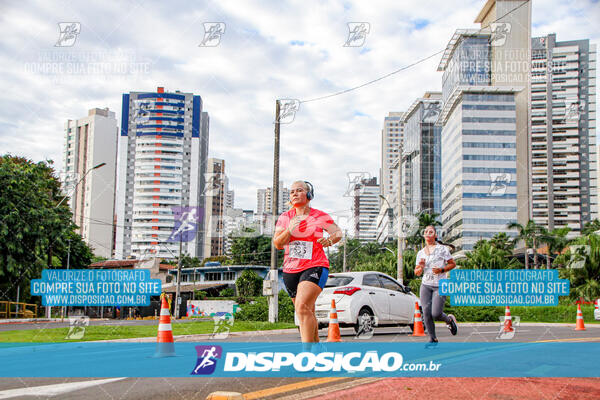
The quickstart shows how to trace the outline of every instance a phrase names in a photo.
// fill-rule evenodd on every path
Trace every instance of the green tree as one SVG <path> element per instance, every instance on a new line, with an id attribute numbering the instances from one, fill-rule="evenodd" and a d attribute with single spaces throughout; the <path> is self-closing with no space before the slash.
<path id="1" fill-rule="evenodd" d="M 590 221 L 585 223 L 584 228 L 581 232 L 583 236 L 586 236 L 595 232 L 600 231 L 600 220 L 598 219 L 594 219 L 596 220 Z"/>
<path id="2" fill-rule="evenodd" d="M 540 227 L 533 220 L 529 220 L 525 226 L 516 222 L 512 222 L 507 225 L 508 229 L 517 229 L 518 232 L 514 242 L 521 240 L 525 243 L 525 268 L 529 270 L 529 257 L 528 252 L 529 248 L 533 248 L 534 260 L 534 268 L 538 268 L 539 264 L 538 263 L 537 246 L 539 241 L 540 231 Z"/>
<path id="3" fill-rule="evenodd" d="M 57 207 L 64 196 L 52 165 L 52 161 L 35 163 L 25 158 L 6 155 L 0 157 L 0 289 L 8 301 L 16 297 L 17 285 L 21 288 L 21 299 L 29 300 L 28 287 L 30 279 L 40 278 L 41 270 L 50 266 L 66 266 L 68 254 L 69 240 L 71 247 L 69 265 L 74 268 L 84 268 L 88 266 L 93 256 L 90 248 L 82 241 L 81 236 L 74 232 L 77 226 L 72 223 L 72 215 L 66 202 Z M 39 302 L 39 297 L 34 299 Z"/>
<path id="4" fill-rule="evenodd" d="M 510 253 L 512 253 L 514 249 L 514 243 L 512 239 L 504 232 L 499 232 L 492 237 L 489 242 L 491 246 L 497 249 Z"/>
<path id="5" fill-rule="evenodd" d="M 547 250 L 546 269 L 550 269 L 552 264 L 552 259 L 555 254 L 560 254 L 568 245 L 570 241 L 567 236 L 571 229 L 568 227 L 557 228 L 552 230 L 553 231 L 549 231 L 544 227 L 540 227 L 540 243 L 546 244 Z"/>
<path id="6" fill-rule="evenodd" d="M 582 245 L 574 253 L 570 250 L 564 255 L 571 258 L 564 269 L 562 267 L 559 271 L 561 278 L 565 278 L 570 280 L 571 292 L 571 298 L 575 299 L 580 298 L 591 300 L 600 297 L 600 235 L 592 234 L 573 240 L 573 244 Z"/>
<path id="7" fill-rule="evenodd" d="M 518 268 L 522 266 L 518 260 L 512 257 L 512 254 L 508 251 L 496 248 L 488 241 L 483 240 L 478 242 L 478 245 L 471 251 L 466 253 L 466 260 L 460 263 L 462 268 L 469 269 L 493 269 Z"/>
<path id="8" fill-rule="evenodd" d="M 239 296 L 243 297 L 247 297 L 260 296 L 262 289 L 262 285 L 263 279 L 254 271 L 249 269 L 245 269 L 241 274 L 236 281 L 236 285 L 237 291 Z"/>
<path id="9" fill-rule="evenodd" d="M 232 237 L 232 243 L 230 251 L 232 263 L 238 265 L 270 265 L 271 261 L 271 237 L 263 235 L 255 235 L 253 230 L 250 228 L 244 228 L 243 235 Z M 283 250 L 278 250 L 278 263 L 281 267 L 283 260 Z"/>

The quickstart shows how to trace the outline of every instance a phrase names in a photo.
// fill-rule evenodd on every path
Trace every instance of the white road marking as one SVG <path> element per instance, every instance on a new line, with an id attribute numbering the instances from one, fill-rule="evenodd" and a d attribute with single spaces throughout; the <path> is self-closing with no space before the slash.
<path id="1" fill-rule="evenodd" d="M 126 379 L 125 377 L 118 377 L 120 378 L 101 379 L 97 380 L 85 381 L 47 385 L 44 386 L 30 387 L 0 391 L 0 399 L 6 399 L 21 396 L 53 396 L 104 384 Z"/>

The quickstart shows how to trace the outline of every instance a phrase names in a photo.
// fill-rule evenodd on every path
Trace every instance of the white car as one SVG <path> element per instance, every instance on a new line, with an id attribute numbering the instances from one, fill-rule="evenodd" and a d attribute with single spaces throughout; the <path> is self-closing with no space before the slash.
<path id="1" fill-rule="evenodd" d="M 409 288 L 400 284 L 396 280 L 384 273 L 372 271 L 334 273 L 329 276 L 324 289 L 316 300 L 316 316 L 320 327 L 328 325 L 332 299 L 335 300 L 339 326 L 353 326 L 356 332 L 363 331 L 370 331 L 373 326 L 408 326 L 413 330 L 415 303 L 420 302 L 418 297 L 412 293 Z"/>

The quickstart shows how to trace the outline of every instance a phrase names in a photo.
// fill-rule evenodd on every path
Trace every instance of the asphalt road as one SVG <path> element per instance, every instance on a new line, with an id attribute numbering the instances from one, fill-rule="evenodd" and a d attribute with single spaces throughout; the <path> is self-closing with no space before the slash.
<path id="1" fill-rule="evenodd" d="M 309 378 L 230 378 L 191 377 L 189 378 L 119 378 L 111 380 L 83 378 L 0 378 L 0 398 L 30 398 L 93 399 L 205 399 L 208 394 L 215 391 L 224 390 L 242 393 L 254 393 L 246 398 L 280 398 L 295 395 L 302 397 L 299 393 L 319 393 L 319 387 L 325 392 L 340 388 L 341 392 L 359 390 L 351 386 L 360 383 L 365 383 L 356 378 L 348 378 L 333 380 Z M 511 341 L 522 342 L 557 341 L 587 341 L 600 342 L 600 325 L 587 324 L 587 331 L 574 332 L 574 324 L 565 325 L 551 324 L 521 324 Z M 459 324 L 459 332 L 457 336 L 451 336 L 444 324 L 438 324 L 436 329 L 440 342 L 486 342 L 501 341 L 497 338 L 499 324 Z M 356 339 L 353 330 L 344 328 L 342 334 L 342 341 L 359 343 L 365 341 L 388 342 L 413 342 L 426 343 L 427 337 L 412 337 L 408 328 L 384 328 L 376 329 L 375 334 L 370 339 Z M 299 334 L 294 330 L 288 330 L 282 333 L 270 334 L 255 332 L 239 335 L 232 335 L 224 342 L 276 342 L 299 341 Z M 325 328 L 319 332 L 321 337 L 325 341 L 327 332 Z M 272 389 L 270 392 L 257 393 L 258 390 Z M 139 323 L 142 321 L 121 321 Z M 189 340 L 206 341 L 200 338 L 196 339 Z"/>

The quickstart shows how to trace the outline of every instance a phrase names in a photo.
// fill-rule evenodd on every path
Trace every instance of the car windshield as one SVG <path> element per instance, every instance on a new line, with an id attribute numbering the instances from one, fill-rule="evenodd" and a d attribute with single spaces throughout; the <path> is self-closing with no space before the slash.
<path id="1" fill-rule="evenodd" d="M 349 284 L 354 278 L 350 276 L 336 275 L 331 275 L 333 276 L 329 276 L 327 281 L 325 287 L 332 287 L 343 286 Z"/>

